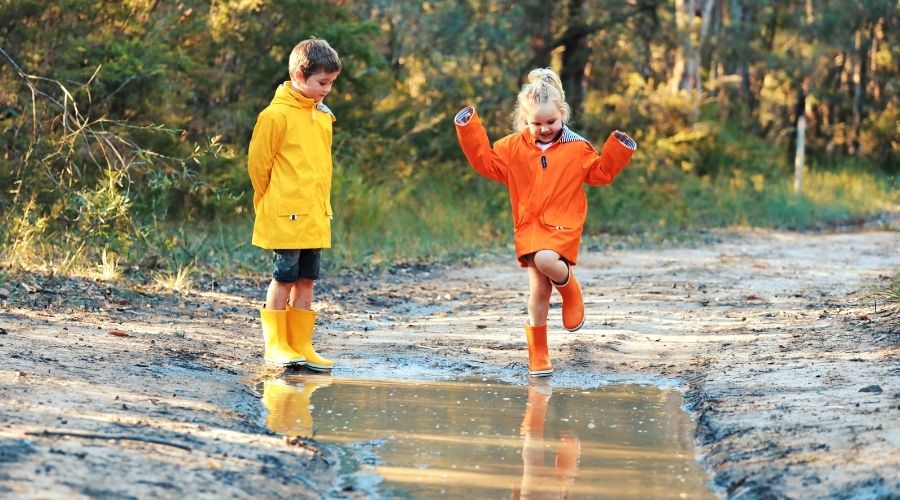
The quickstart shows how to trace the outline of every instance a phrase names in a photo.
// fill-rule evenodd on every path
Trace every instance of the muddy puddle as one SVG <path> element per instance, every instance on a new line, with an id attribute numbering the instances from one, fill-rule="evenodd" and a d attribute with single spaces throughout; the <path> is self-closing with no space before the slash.
<path id="1" fill-rule="evenodd" d="M 515 385 L 483 378 L 448 381 L 405 381 L 288 374 L 262 383 L 263 403 L 267 409 L 266 424 L 272 431 L 289 436 L 312 436 L 322 442 L 340 445 L 353 469 L 346 472 L 349 484 L 374 496 L 423 498 L 443 495 L 488 498 L 631 497 L 714 498 L 695 458 L 692 442 L 692 423 L 681 407 L 681 394 L 675 390 L 635 384 L 614 384 L 588 390 L 552 387 L 547 379 L 533 380 L 527 385 Z"/>

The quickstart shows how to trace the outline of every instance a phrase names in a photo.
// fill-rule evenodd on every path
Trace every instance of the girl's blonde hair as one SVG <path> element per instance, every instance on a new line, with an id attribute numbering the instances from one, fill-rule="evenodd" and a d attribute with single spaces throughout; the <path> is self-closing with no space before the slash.
<path id="1" fill-rule="evenodd" d="M 514 129 L 521 130 L 527 127 L 527 110 L 533 106 L 552 102 L 556 104 L 562 116 L 562 123 L 567 126 L 570 116 L 570 108 L 565 99 L 565 95 L 560 78 L 556 72 L 549 68 L 538 68 L 529 72 L 526 83 L 518 93 L 516 106 L 512 116 L 512 122 Z"/>

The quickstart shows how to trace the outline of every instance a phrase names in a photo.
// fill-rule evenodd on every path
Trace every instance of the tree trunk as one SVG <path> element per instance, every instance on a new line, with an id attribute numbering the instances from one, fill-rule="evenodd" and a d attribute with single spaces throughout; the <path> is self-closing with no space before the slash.
<path id="1" fill-rule="evenodd" d="M 548 19 L 546 5 L 542 3 L 536 4 L 529 3 L 524 6 L 525 12 L 525 21 L 522 27 L 522 32 L 523 36 L 531 37 L 529 44 L 532 50 L 532 57 L 531 62 L 533 66 L 546 67 L 550 66 L 550 55 L 554 47 L 552 45 L 554 41 L 553 32 L 554 25 L 552 21 L 553 16 Z M 533 68 L 528 67 L 525 74 Z"/>
<path id="2" fill-rule="evenodd" d="M 589 73 L 591 51 L 588 42 L 589 31 L 583 29 L 578 35 L 565 38 L 563 44 L 564 50 L 563 54 L 562 69 L 560 75 L 566 94 L 567 101 L 572 111 L 573 115 L 578 116 L 581 111 L 587 90 L 587 77 Z M 583 0 L 569 0 L 567 16 L 569 26 L 583 24 L 587 16 L 587 10 Z"/>
<path id="3" fill-rule="evenodd" d="M 805 163 L 805 139 L 807 126 L 806 117 L 806 92 L 805 85 L 801 82 L 797 87 L 796 120 L 796 147 L 794 161 L 794 192 L 798 195 L 802 190 L 802 186 Z"/>
<path id="4" fill-rule="evenodd" d="M 856 32 L 855 39 L 855 56 L 856 60 L 853 79 L 853 92 L 852 153 L 859 154 L 860 138 L 860 131 L 863 120 L 866 114 L 866 90 L 868 86 L 869 70 L 869 51 L 872 45 L 871 39 L 864 39 L 864 35 L 868 26 L 865 26 Z"/>
<path id="5" fill-rule="evenodd" d="M 751 115 L 753 114 L 756 106 L 751 78 L 750 64 L 749 60 L 750 50 L 750 44 L 748 24 L 749 24 L 748 15 L 745 11 L 744 6 L 741 0 L 732 0 L 731 4 L 733 24 L 736 26 L 736 35 L 741 48 L 739 57 L 738 66 L 738 71 L 741 83 L 739 89 L 740 98 L 744 100 Z"/>
<path id="6" fill-rule="evenodd" d="M 703 91 L 703 85 L 702 78 L 700 74 L 700 69 L 703 65 L 703 55 L 709 45 L 708 41 L 710 36 L 711 28 L 714 20 L 713 15 L 714 8 L 717 4 L 717 0 L 702 0 L 700 33 L 698 45 L 696 48 L 695 79 L 695 89 L 699 92 Z"/>

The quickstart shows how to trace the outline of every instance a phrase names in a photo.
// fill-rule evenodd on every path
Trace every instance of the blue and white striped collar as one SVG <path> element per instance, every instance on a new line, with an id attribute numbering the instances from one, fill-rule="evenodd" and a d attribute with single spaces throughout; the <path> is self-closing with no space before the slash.
<path id="1" fill-rule="evenodd" d="M 559 142 L 563 143 L 580 141 L 589 142 L 588 140 L 573 131 L 566 126 L 564 126 Z"/>
<path id="2" fill-rule="evenodd" d="M 315 107 L 320 111 L 325 112 L 334 116 L 334 113 L 332 112 L 328 106 L 321 102 L 318 102 Z"/>
<path id="3" fill-rule="evenodd" d="M 555 142 L 565 143 L 572 142 L 581 141 L 585 142 L 590 143 L 588 140 L 573 131 L 566 126 L 563 126 L 562 132 L 559 137 Z M 538 140 L 532 137 L 535 143 L 538 143 Z"/>

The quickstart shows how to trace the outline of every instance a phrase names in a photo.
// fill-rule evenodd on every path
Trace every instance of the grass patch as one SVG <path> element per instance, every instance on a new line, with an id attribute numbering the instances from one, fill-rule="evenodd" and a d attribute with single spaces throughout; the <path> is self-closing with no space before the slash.
<path id="1" fill-rule="evenodd" d="M 765 227 L 789 229 L 810 229 L 839 221 L 860 219 L 896 209 L 900 203 L 900 194 L 891 178 L 878 177 L 872 173 L 850 170 L 839 172 L 812 172 L 807 175 L 802 193 L 794 194 L 791 179 L 767 177 L 761 174 L 746 174 L 739 170 L 717 179 L 675 173 L 664 176 L 653 176 L 636 169 L 625 171 L 613 185 L 589 190 L 591 209 L 587 226 L 588 233 L 614 232 L 624 234 L 646 232 L 666 235 L 680 231 L 720 227 Z"/>
<path id="2" fill-rule="evenodd" d="M 582 247 L 596 249 L 612 245 L 638 246 L 671 242 L 709 241 L 706 228 L 751 227 L 810 229 L 838 221 L 851 221 L 898 209 L 900 196 L 893 179 L 854 169 L 808 173 L 802 195 L 794 195 L 790 179 L 747 174 L 737 170 L 717 179 L 676 172 L 650 174 L 642 168 L 629 168 L 610 186 L 587 188 L 591 206 Z M 349 171 L 336 178 L 333 190 L 333 246 L 323 254 L 325 268 L 382 268 L 400 263 L 449 262 L 502 248 L 511 255 L 512 234 L 506 188 L 488 181 L 463 178 L 470 173 L 464 165 L 453 165 L 465 172 L 457 182 L 436 183 L 414 175 L 402 182 L 375 182 Z M 218 276 L 265 277 L 271 270 L 271 252 L 251 246 L 252 216 L 248 213 L 204 220 L 202 232 L 193 221 L 156 221 L 134 232 L 143 236 L 123 245 L 114 236 L 108 246 L 96 247 L 93 239 L 80 236 L 76 230 L 56 227 L 38 213 L 33 203 L 25 203 L 18 212 L 9 211 L 4 218 L 0 263 L 4 268 L 76 275 L 108 280 L 137 275 L 163 289 L 181 291 L 190 289 L 192 276 L 202 272 Z"/>
<path id="3" fill-rule="evenodd" d="M 193 264 L 188 264 L 179 266 L 173 269 L 156 272 L 153 275 L 153 282 L 158 288 L 164 291 L 171 291 L 184 293 L 188 293 L 192 288 L 193 282 L 191 277 L 194 271 Z"/>
<path id="4" fill-rule="evenodd" d="M 888 285 L 876 287 L 872 295 L 875 300 L 892 307 L 900 306 L 900 274 L 898 274 L 893 277 Z"/>

